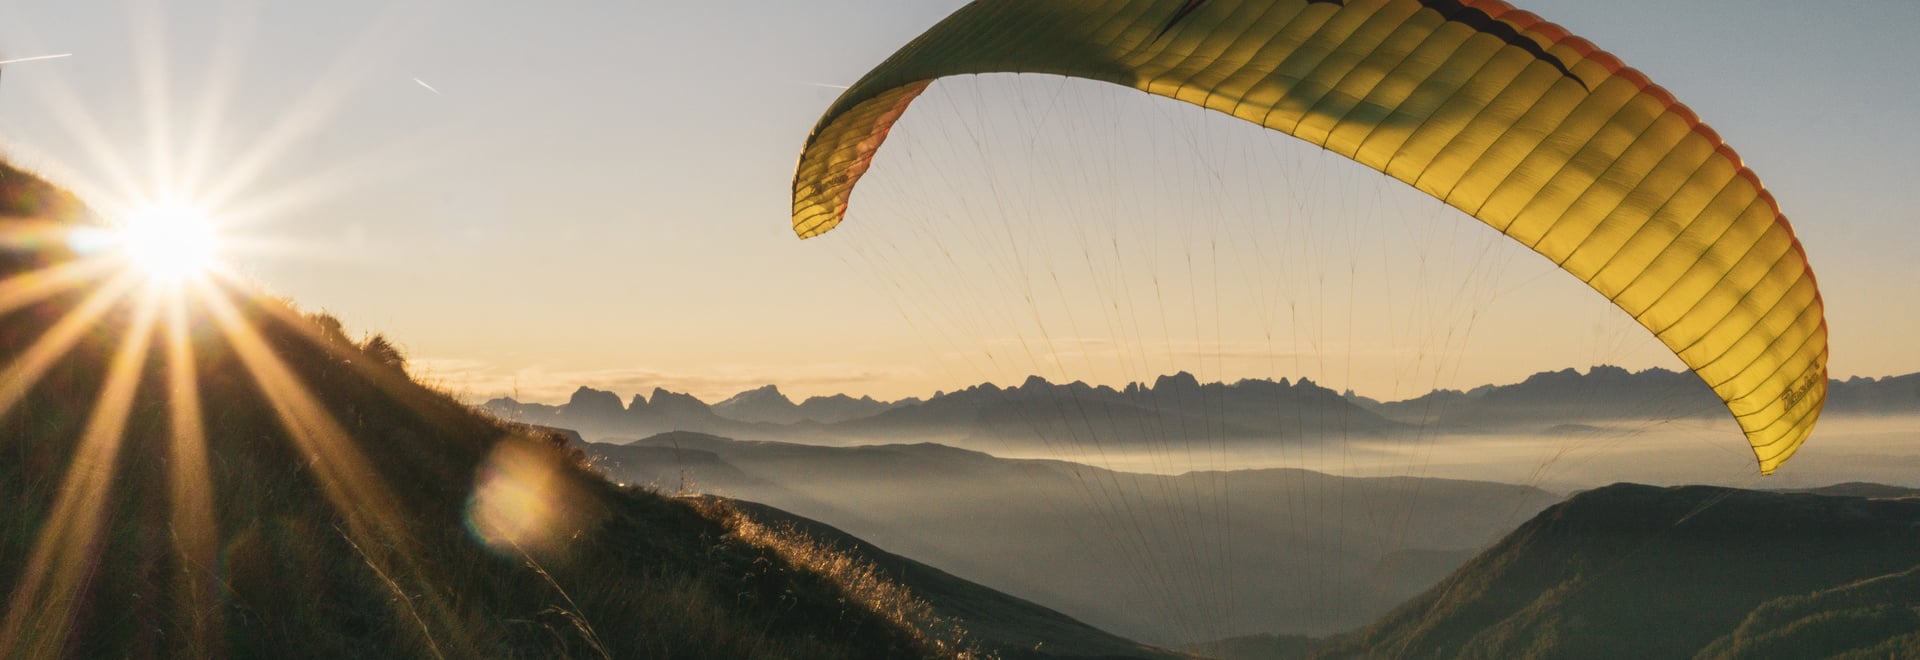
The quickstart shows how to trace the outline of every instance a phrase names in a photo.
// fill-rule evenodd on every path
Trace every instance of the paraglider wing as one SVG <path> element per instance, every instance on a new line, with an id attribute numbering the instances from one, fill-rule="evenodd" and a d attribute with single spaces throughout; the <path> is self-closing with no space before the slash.
<path id="1" fill-rule="evenodd" d="M 829 231 L 843 219 L 853 189 L 901 113 L 935 80 L 946 76 L 988 73 L 1044 73 L 1108 82 L 1214 109 L 1318 145 L 1410 184 L 1523 243 L 1602 293 L 1663 341 L 1723 399 L 1753 446 L 1761 471 L 1771 473 L 1807 438 L 1825 401 L 1827 344 L 1822 302 L 1803 250 L 1773 199 L 1730 147 L 1666 91 L 1604 51 L 1537 16 L 1493 0 L 981 0 L 969 4 L 906 46 L 846 91 L 821 119 L 805 146 L 794 181 L 793 228 L 803 239 Z"/>

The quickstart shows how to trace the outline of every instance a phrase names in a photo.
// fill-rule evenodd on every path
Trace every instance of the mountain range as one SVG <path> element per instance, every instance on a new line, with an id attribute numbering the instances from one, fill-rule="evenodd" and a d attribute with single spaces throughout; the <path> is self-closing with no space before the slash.
<path id="1" fill-rule="evenodd" d="M 712 406 L 713 412 L 722 417 L 743 422 L 761 422 L 775 424 L 792 424 L 801 422 L 834 423 L 871 416 L 893 408 L 915 404 L 920 400 L 911 398 L 890 402 L 883 402 L 864 396 L 856 399 L 845 394 L 810 397 L 797 405 L 774 385 L 769 384 L 760 388 L 742 392 Z"/>
<path id="2" fill-rule="evenodd" d="M 1538 373 L 1518 383 L 1462 390 L 1438 390 L 1409 400 L 1386 402 L 1336 392 L 1305 379 L 1201 383 L 1186 371 L 1118 388 L 1079 382 L 1056 384 L 1034 376 L 1014 388 L 985 383 L 928 397 L 886 401 L 840 395 L 811 398 L 796 404 L 772 385 L 746 391 L 711 406 L 692 396 L 657 388 L 648 396 L 635 395 L 625 405 L 615 393 L 582 386 L 562 405 L 527 403 L 504 397 L 485 402 L 481 407 L 508 420 L 574 429 L 595 440 L 630 440 L 670 431 L 694 431 L 741 438 L 784 439 L 835 444 L 924 440 L 998 448 L 1098 441 L 1119 445 L 1198 440 L 1227 443 L 1255 438 L 1394 437 L 1418 430 L 1467 433 L 1513 430 L 1541 431 L 1585 423 L 1720 417 L 1727 413 L 1715 395 L 1691 373 L 1652 368 L 1636 372 L 1601 364 L 1583 373 L 1573 369 Z M 1834 415 L 1920 414 L 1920 373 L 1874 379 L 1831 380 L 1827 412 Z"/>

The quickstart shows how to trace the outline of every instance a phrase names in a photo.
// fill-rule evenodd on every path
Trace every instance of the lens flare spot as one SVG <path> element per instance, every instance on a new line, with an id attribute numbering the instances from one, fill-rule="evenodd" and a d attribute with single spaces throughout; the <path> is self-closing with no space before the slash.
<path id="1" fill-rule="evenodd" d="M 81 256 L 92 256 L 109 251 L 115 247 L 117 240 L 115 233 L 101 228 L 88 226 L 81 226 L 73 228 L 67 232 L 66 240 L 67 248 Z"/>
<path id="2" fill-rule="evenodd" d="M 582 499 L 553 451 L 516 440 L 499 442 L 479 469 L 474 490 L 466 505 L 466 526 L 474 537 L 502 554 L 556 550 L 576 532 L 582 519 L 579 509 Z"/>

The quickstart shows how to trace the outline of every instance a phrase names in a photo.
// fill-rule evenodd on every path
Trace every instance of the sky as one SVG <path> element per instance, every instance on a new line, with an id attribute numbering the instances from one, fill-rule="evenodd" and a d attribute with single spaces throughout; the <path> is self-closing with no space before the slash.
<path id="1" fill-rule="evenodd" d="M 962 80 L 937 90 L 903 121 L 845 229 L 803 244 L 788 230 L 791 171 L 806 132 L 844 86 L 961 3 L 906 0 L 657 3 L 261 2 L 0 2 L 0 59 L 67 52 L 71 57 L 8 66 L 0 83 L 0 145 L 9 157 L 96 196 L 151 194 L 171 186 L 208 199 L 233 238 L 232 265 L 267 290 L 399 341 L 425 377 L 467 397 L 557 401 L 581 384 L 628 394 L 664 387 L 714 400 L 771 382 L 793 397 L 844 392 L 890 398 L 1038 374 L 1113 383 L 1185 368 L 1208 378 L 1305 377 L 1383 399 L 1521 378 L 1534 371 L 1598 363 L 1677 367 L 1679 362 L 1578 283 L 1394 184 L 1172 104 L 1055 80 Z M 1778 198 L 1809 252 L 1828 307 L 1834 376 L 1920 372 L 1920 308 L 1907 302 L 1920 278 L 1920 188 L 1909 183 L 1920 134 L 1912 125 L 1920 3 L 1721 0 L 1685 2 L 1537 0 L 1520 4 L 1611 51 L 1675 93 L 1733 145 Z M 1294 209 L 1300 228 L 1246 242 L 1232 218 L 1185 224 L 1176 236 L 1125 235 L 1128 220 L 1047 223 L 1018 241 L 992 242 L 940 222 L 966 210 L 992 214 L 1000 194 L 1022 209 L 1083 215 L 1108 192 L 1165 180 L 1135 212 L 1145 215 L 1254 174 L 1285 177 L 1281 201 L 1207 197 L 1223 218 Z M 1078 127 L 1147 126 L 1140 142 L 1034 140 L 1061 96 Z M 1059 157 L 1114 165 L 1115 178 L 1073 189 L 1044 165 Z M 1259 162 L 1243 172 L 1172 179 L 1143 167 L 1148 151 L 1201 167 Z M 1109 263 L 1078 248 L 1125 239 L 1128 259 Z M 1009 228 L 1007 215 L 978 227 Z"/>

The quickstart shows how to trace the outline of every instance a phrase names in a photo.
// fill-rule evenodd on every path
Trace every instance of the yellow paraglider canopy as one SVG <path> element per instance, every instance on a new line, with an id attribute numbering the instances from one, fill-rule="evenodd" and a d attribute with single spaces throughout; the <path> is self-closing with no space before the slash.
<path id="1" fill-rule="evenodd" d="M 1763 473 L 1776 470 L 1808 437 L 1826 399 L 1827 334 L 1820 295 L 1801 245 L 1773 199 L 1734 151 L 1673 96 L 1612 56 L 1559 27 L 1495 0 L 978 0 L 929 30 L 858 81 L 826 112 L 806 144 L 794 182 L 793 227 L 803 239 L 829 231 L 844 218 L 852 191 L 895 122 L 929 83 L 945 76 L 988 73 L 1045 73 L 1110 82 L 1219 111 L 1324 147 L 1414 186 L 1519 241 L 1594 287 L 1657 336 L 1723 399 L 1751 442 Z"/>

